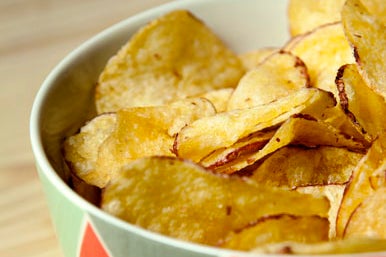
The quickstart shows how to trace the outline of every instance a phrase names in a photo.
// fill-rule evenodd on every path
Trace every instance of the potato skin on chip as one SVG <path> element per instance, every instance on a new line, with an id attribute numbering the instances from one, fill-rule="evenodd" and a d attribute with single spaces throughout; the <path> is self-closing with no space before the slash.
<path id="1" fill-rule="evenodd" d="M 230 174 L 253 164 L 281 148 L 291 144 L 296 145 L 300 145 L 308 147 L 327 146 L 345 147 L 352 150 L 359 151 L 364 150 L 365 146 L 361 143 L 346 137 L 347 136 L 328 124 L 317 120 L 307 115 L 294 115 L 283 123 L 265 146 L 259 150 L 251 153 L 243 155 L 231 162 L 225 163 L 221 160 L 216 163 L 203 163 L 204 166 L 209 167 L 217 173 L 223 173 Z M 217 165 L 218 162 L 224 165 Z"/>
<path id="2" fill-rule="evenodd" d="M 386 98 L 386 76 L 385 74 L 386 66 L 385 62 L 386 58 L 386 26 L 373 15 L 371 15 L 363 4 L 358 0 L 348 0 L 343 7 L 342 12 L 342 21 L 345 33 L 350 43 L 353 47 L 356 61 L 360 69 L 362 75 L 364 79 L 370 87 L 385 98 Z"/>
<path id="3" fill-rule="evenodd" d="M 356 122 L 374 139 L 379 136 L 386 133 L 386 103 L 382 96 L 373 91 L 366 83 L 363 79 L 358 70 L 358 67 L 354 64 L 349 64 L 341 67 L 338 71 L 336 79 L 336 83 L 339 91 L 340 104 L 348 115 Z"/>
<path id="4" fill-rule="evenodd" d="M 110 59 L 99 78 L 96 90 L 96 105 L 98 113 L 116 111 L 121 108 L 138 106 L 161 105 L 179 98 L 195 95 L 216 89 L 235 86 L 244 72 L 244 67 L 236 55 L 204 24 L 191 13 L 184 10 L 177 10 L 169 13 L 151 22 L 137 32 L 120 50 L 115 56 Z"/>
<path id="5" fill-rule="evenodd" d="M 227 108 L 228 110 L 248 108 L 269 103 L 286 96 L 304 87 L 310 87 L 310 79 L 307 70 L 307 68 L 301 59 L 288 52 L 280 51 L 269 56 L 255 68 L 246 73 L 239 82 L 229 100 Z"/>
<path id="6" fill-rule="evenodd" d="M 291 52 L 295 55 L 302 59 L 307 66 L 311 81 L 311 85 L 314 87 L 326 90 L 332 92 L 338 99 L 338 92 L 335 83 L 336 71 L 343 65 L 349 63 L 354 63 L 355 59 L 342 27 L 341 23 L 332 23 L 323 25 L 306 34 L 300 36 L 294 43 L 287 45 L 286 50 Z"/>
<path id="7" fill-rule="evenodd" d="M 314 243 L 328 240 L 328 234 L 329 224 L 327 219 L 316 216 L 305 216 L 283 215 L 278 215 L 274 216 L 270 216 L 264 217 L 248 225 L 246 228 L 240 229 L 229 234 L 221 246 L 222 247 L 238 250 L 242 250 L 246 251 L 251 250 L 262 245 L 273 243 L 290 241 L 294 242 L 309 243 Z"/>
<path id="8" fill-rule="evenodd" d="M 216 175 L 189 161 L 168 157 L 151 157 L 137 160 L 128 164 L 122 168 L 117 177 L 114 177 L 104 190 L 101 206 L 103 210 L 131 223 L 159 233 L 185 240 L 212 245 L 218 245 L 230 231 L 244 227 L 250 223 L 266 215 L 276 215 L 284 213 L 295 215 L 314 215 L 326 217 L 329 207 L 327 199 L 314 197 L 296 192 L 261 186 L 242 178 Z"/>
<path id="9" fill-rule="evenodd" d="M 103 114 L 96 117 L 83 126 L 78 133 L 68 138 L 64 141 L 63 148 L 65 159 L 69 165 L 72 172 L 80 179 L 91 185 L 101 185 L 105 179 L 104 175 L 97 172 L 96 169 L 99 148 L 110 135 L 115 128 L 116 124 L 116 115 L 112 113 L 108 114 Z"/>
<path id="10" fill-rule="evenodd" d="M 262 48 L 252 51 L 247 52 L 240 54 L 239 53 L 239 58 L 241 61 L 246 70 L 247 71 L 251 70 L 255 68 L 261 64 L 265 59 L 274 53 L 279 51 L 279 49 L 271 47 L 266 47 L 268 48 Z"/>

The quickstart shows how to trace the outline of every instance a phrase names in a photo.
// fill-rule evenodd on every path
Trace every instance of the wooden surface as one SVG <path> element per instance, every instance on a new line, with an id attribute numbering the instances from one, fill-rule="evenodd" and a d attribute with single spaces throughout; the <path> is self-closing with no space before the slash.
<path id="1" fill-rule="evenodd" d="M 109 26 L 125 18 L 148 8 L 171 1 L 169 0 L 17 0 L 0 0 L 0 7 L 0 141 L 0 257 L 26 256 L 31 257 L 59 257 L 63 256 L 56 240 L 43 193 L 35 168 L 29 140 L 29 116 L 33 100 L 44 78 L 60 59 L 84 41 Z"/>

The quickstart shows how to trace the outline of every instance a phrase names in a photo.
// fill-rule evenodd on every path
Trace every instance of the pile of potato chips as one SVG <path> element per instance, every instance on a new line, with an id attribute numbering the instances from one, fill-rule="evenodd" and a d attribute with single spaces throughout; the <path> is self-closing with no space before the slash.
<path id="1" fill-rule="evenodd" d="M 381 0 L 323 0 L 290 0 L 288 9 L 291 38 L 280 48 L 266 48 L 236 55 L 201 21 L 188 11 L 180 10 L 169 13 L 143 27 L 109 61 L 99 78 L 95 98 L 98 115 L 82 127 L 78 133 L 64 141 L 64 155 L 76 181 L 83 183 L 89 190 L 102 189 L 100 206 L 103 210 L 140 227 L 175 238 L 213 246 L 254 252 L 311 254 L 386 251 L 386 92 L 386 3 Z"/>

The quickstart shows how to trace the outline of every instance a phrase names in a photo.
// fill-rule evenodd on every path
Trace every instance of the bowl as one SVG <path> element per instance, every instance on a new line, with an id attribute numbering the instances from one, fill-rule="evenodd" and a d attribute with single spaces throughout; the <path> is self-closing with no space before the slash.
<path id="1" fill-rule="evenodd" d="M 65 257 L 89 256 L 132 257 L 184 256 L 188 257 L 231 256 L 249 256 L 249 254 L 190 243 L 153 233 L 127 223 L 102 211 L 73 191 L 69 185 L 68 170 L 62 157 L 61 146 L 64 138 L 74 133 L 84 122 L 95 114 L 93 103 L 93 90 L 99 74 L 108 60 L 130 37 L 140 27 L 163 14 L 176 9 L 187 9 L 201 19 L 236 52 L 244 52 L 262 47 L 281 46 L 289 39 L 287 24 L 286 1 L 282 0 L 263 1 L 259 0 L 179 0 L 144 12 L 129 18 L 104 31 L 87 41 L 72 52 L 57 65 L 44 81 L 37 95 L 32 108 L 30 128 L 31 142 L 38 172 L 46 197 L 56 233 Z"/>

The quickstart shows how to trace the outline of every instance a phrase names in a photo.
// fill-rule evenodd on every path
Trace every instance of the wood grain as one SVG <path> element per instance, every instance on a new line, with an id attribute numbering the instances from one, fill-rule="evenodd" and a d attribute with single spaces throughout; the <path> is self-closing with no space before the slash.
<path id="1" fill-rule="evenodd" d="M 29 141 L 29 116 L 34 97 L 46 75 L 60 60 L 73 49 L 92 36 L 115 23 L 141 11 L 171 1 L 169 0 L 41 0 L 1 0 L 0 6 L 0 120 L 0 257 L 14 257 L 18 256 L 41 257 L 60 257 L 62 254 L 55 236 L 42 190 L 35 168 Z"/>

